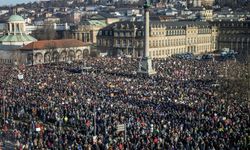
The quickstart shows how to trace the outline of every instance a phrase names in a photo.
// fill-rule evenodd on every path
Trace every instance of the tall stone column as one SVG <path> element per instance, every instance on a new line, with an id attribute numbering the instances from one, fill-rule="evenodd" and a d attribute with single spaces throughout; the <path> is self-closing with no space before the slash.
<path id="1" fill-rule="evenodd" d="M 156 73 L 152 66 L 152 61 L 149 54 L 149 31 L 150 33 L 149 25 L 150 27 L 149 23 L 150 19 L 149 21 L 149 11 L 150 5 L 148 1 L 146 0 L 146 2 L 144 4 L 144 16 L 145 14 L 144 19 L 144 47 L 143 56 L 140 62 L 139 63 L 139 68 L 138 73 L 141 74 L 152 75 Z"/>
<path id="2" fill-rule="evenodd" d="M 144 7 L 144 12 L 145 12 L 144 16 L 145 14 L 144 19 L 144 57 L 149 57 L 149 31 L 150 33 L 149 24 L 149 6 L 150 8 L 149 4 L 145 4 Z"/>
<path id="3" fill-rule="evenodd" d="M 16 35 L 16 23 L 14 23 L 14 35 Z"/>
<path id="4" fill-rule="evenodd" d="M 13 24 L 9 23 L 9 31 L 11 34 L 12 30 L 12 25 Z"/>

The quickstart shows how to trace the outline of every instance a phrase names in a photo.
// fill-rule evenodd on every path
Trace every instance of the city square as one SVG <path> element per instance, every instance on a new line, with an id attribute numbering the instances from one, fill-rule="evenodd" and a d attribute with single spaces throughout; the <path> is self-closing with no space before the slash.
<path id="1" fill-rule="evenodd" d="M 246 1 L 232 0 L 185 0 L 151 1 L 129 0 L 125 1 L 79 0 L 42 0 L 23 3 L 14 0 L 0 4 L 0 146 L 0 150 L 247 150 L 250 146 L 250 53 L 250 12 L 244 9 L 250 8 L 250 4 Z"/>
<path id="2" fill-rule="evenodd" d="M 79 66 L 83 66 L 85 62 L 77 62 L 69 64 L 39 65 L 17 69 L 6 66 L 1 66 L 1 84 L 6 90 L 1 92 L 1 99 L 5 101 L 5 121 L 2 136 L 14 141 L 19 146 L 27 146 L 33 149 L 56 149 L 62 147 L 69 149 L 105 148 L 116 149 L 169 149 L 173 148 L 180 149 L 232 149 L 243 149 L 248 147 L 249 141 L 249 102 L 247 98 L 247 81 L 247 64 L 232 61 L 213 61 L 181 60 L 174 58 L 163 60 L 155 60 L 156 75 L 146 77 L 135 73 L 138 68 L 138 60 L 130 58 L 87 58 L 87 65 L 93 69 L 76 73 L 72 71 Z M 117 133 L 116 127 L 123 123 L 126 129 Z M 17 79 L 20 71 L 23 75 L 23 79 Z M 195 68 L 203 68 L 198 70 Z"/>

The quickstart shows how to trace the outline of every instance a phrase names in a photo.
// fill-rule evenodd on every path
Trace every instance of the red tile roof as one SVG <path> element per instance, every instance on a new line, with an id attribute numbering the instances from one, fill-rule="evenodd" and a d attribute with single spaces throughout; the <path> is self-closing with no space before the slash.
<path id="1" fill-rule="evenodd" d="M 38 50 L 42 49 L 57 48 L 62 48 L 79 47 L 84 46 L 86 45 L 82 42 L 78 40 L 74 39 L 63 39 L 61 40 L 44 40 L 33 42 L 24 46 L 25 47 L 20 48 L 20 50 Z"/>

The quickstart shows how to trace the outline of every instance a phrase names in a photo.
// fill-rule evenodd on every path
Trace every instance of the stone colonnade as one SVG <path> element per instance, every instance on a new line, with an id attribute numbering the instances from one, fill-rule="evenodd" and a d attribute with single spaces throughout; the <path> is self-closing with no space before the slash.
<path id="1" fill-rule="evenodd" d="M 75 49 L 71 48 L 73 49 L 60 49 L 42 50 L 34 51 L 32 55 L 30 55 L 27 59 L 29 60 L 27 60 L 29 64 L 32 63 L 35 65 L 35 64 L 39 64 L 57 62 L 65 62 L 69 61 L 80 60 L 84 58 L 85 57 L 89 56 L 90 52 L 90 49 L 88 48 L 83 48 Z"/>

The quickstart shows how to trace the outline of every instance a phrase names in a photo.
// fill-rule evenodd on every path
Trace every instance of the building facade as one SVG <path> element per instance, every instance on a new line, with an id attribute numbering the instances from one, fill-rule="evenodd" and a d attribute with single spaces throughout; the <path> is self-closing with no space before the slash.
<path id="1" fill-rule="evenodd" d="M 16 61 L 16 56 L 15 49 L 17 49 L 32 42 L 37 41 L 36 39 L 29 35 L 28 34 L 26 30 L 26 26 L 25 21 L 21 16 L 17 15 L 12 15 L 7 21 L 5 24 L 3 35 L 3 36 L 0 37 L 0 63 L 6 63 L 10 64 Z"/>
<path id="2" fill-rule="evenodd" d="M 201 2 L 203 6 L 211 6 L 209 7 L 213 6 L 214 2 L 215 4 L 215 0 L 202 0 Z"/>
<path id="3" fill-rule="evenodd" d="M 165 58 L 175 54 L 185 53 L 189 52 L 191 53 L 198 54 L 215 51 L 217 48 L 217 42 L 218 31 L 216 27 L 211 25 L 206 22 L 189 22 L 185 21 L 177 22 L 155 22 L 151 21 L 150 24 L 149 50 L 149 54 L 151 58 Z M 104 28 L 100 30 L 97 36 L 97 48 L 102 52 L 106 52 L 110 55 L 131 55 L 136 57 L 143 55 L 144 35 L 144 29 L 143 22 L 130 22 L 127 21 L 123 22 L 115 23 Z"/>
<path id="4" fill-rule="evenodd" d="M 67 62 L 72 61 L 81 60 L 85 57 L 87 57 L 90 53 L 90 47 L 82 42 L 77 40 L 71 39 L 64 39 L 62 40 L 47 40 L 34 42 L 27 45 L 23 47 L 18 50 L 20 55 L 19 56 L 19 64 L 33 65 L 60 62 Z"/>
<path id="5" fill-rule="evenodd" d="M 203 0 L 187 0 L 187 4 L 189 8 L 194 7 L 201 7 L 201 3 L 203 3 L 201 1 Z"/>
<path id="6" fill-rule="evenodd" d="M 12 15 L 7 21 L 7 22 L 5 26 L 5 31 L 6 31 L 2 37 L 0 37 L 0 45 L 11 45 L 22 46 L 30 43 L 34 41 L 36 41 L 37 40 L 26 33 L 26 25 L 24 19 L 20 16 L 16 15 Z"/>
<path id="7" fill-rule="evenodd" d="M 213 19 L 213 10 L 211 9 L 204 9 L 200 11 L 200 17 L 202 18 L 199 18 L 205 21 L 212 21 Z"/>
<path id="8" fill-rule="evenodd" d="M 211 23 L 218 27 L 219 32 L 218 37 L 218 49 L 228 48 L 232 49 L 241 53 L 245 53 L 250 50 L 250 21 L 216 21 L 218 22 L 213 22 Z"/>
<path id="9" fill-rule="evenodd" d="M 193 7 L 201 7 L 201 1 L 203 0 L 193 0 Z"/>
<path id="10" fill-rule="evenodd" d="M 82 41 L 84 43 L 96 43 L 96 37 L 98 33 L 98 31 L 102 28 L 106 26 L 106 23 L 96 20 L 86 20 L 88 21 L 83 21 L 81 24 L 74 26 L 71 33 L 71 37 L 74 39 Z"/>

